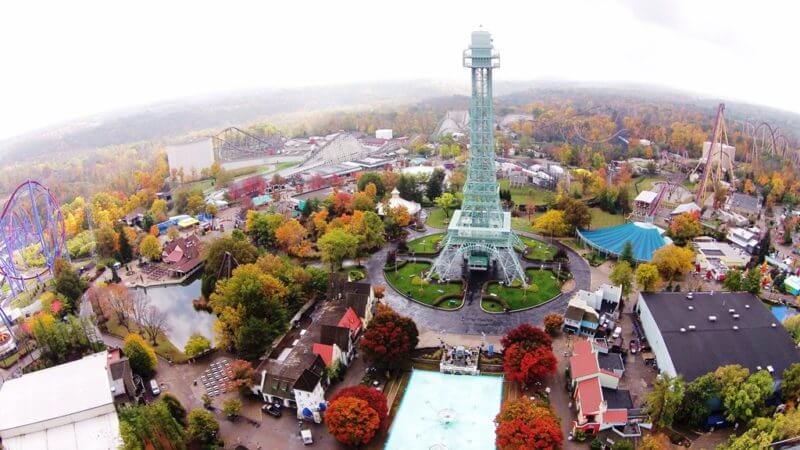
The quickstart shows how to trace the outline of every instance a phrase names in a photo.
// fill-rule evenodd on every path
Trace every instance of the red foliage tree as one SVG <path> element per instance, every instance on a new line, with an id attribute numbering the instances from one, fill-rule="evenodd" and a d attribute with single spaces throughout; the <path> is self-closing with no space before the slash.
<path id="1" fill-rule="evenodd" d="M 536 403 L 525 396 L 505 402 L 495 420 L 496 426 L 496 445 L 499 450 L 555 449 L 560 448 L 563 440 L 559 420 L 548 407 Z"/>
<path id="2" fill-rule="evenodd" d="M 328 430 L 338 441 L 344 444 L 354 446 L 364 445 L 370 442 L 380 427 L 380 420 L 376 411 L 363 399 L 352 397 L 342 397 L 330 403 L 325 415 L 325 419 Z"/>
<path id="3" fill-rule="evenodd" d="M 351 397 L 358 398 L 367 402 L 369 406 L 377 413 L 380 421 L 380 429 L 386 429 L 388 413 L 387 399 L 383 392 L 373 388 L 362 385 L 357 385 L 344 388 L 340 391 L 332 398 L 331 402 L 335 401 L 340 398 L 347 397 Z"/>
<path id="4" fill-rule="evenodd" d="M 315 190 L 320 189 L 325 186 L 326 183 L 322 176 L 318 174 L 314 174 L 309 180 L 308 182 L 309 190 Z"/>
<path id="5" fill-rule="evenodd" d="M 531 383 L 548 375 L 554 374 L 557 368 L 557 360 L 550 347 L 540 346 L 533 346 L 523 343 L 515 343 L 504 351 L 504 371 L 506 378 L 510 381 L 516 381 L 526 384 Z"/>
<path id="6" fill-rule="evenodd" d="M 234 387 L 240 390 L 243 394 L 249 391 L 250 386 L 254 383 L 255 371 L 251 363 L 247 361 L 238 359 L 231 362 L 227 369 L 230 384 Z"/>
<path id="7" fill-rule="evenodd" d="M 496 446 L 498 450 L 504 450 L 559 449 L 563 440 L 563 436 L 559 424 L 551 418 L 546 420 L 526 421 L 519 419 L 501 423 L 496 427 Z"/>
<path id="8" fill-rule="evenodd" d="M 337 215 L 341 215 L 346 214 L 352 212 L 352 204 L 353 196 L 349 193 L 337 191 L 333 195 L 333 209 Z"/>
<path id="9" fill-rule="evenodd" d="M 549 335 L 540 328 L 527 324 L 523 324 L 508 331 L 505 336 L 501 339 L 501 344 L 505 350 L 507 349 L 516 343 L 524 343 L 531 344 L 531 346 L 544 346 L 549 347 L 552 345 L 552 341 Z"/>
<path id="10" fill-rule="evenodd" d="M 360 346 L 365 353 L 367 359 L 377 366 L 389 369 L 395 369 L 400 367 L 407 361 L 418 342 L 418 330 L 412 319 L 400 315 L 387 306 L 379 304 L 375 315 L 369 324 L 360 342 Z"/>

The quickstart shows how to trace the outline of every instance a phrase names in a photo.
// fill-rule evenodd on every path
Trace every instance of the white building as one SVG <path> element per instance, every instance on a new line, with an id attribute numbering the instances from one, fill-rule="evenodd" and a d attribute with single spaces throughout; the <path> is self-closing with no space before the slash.
<path id="1" fill-rule="evenodd" d="M 187 178 L 194 174 L 199 175 L 202 169 L 210 168 L 215 160 L 213 144 L 211 138 L 206 138 L 192 143 L 166 146 L 167 157 L 170 170 L 182 171 Z"/>
<path id="2" fill-rule="evenodd" d="M 393 139 L 393 130 L 391 129 L 377 129 L 375 132 L 375 138 L 378 139 L 382 139 L 389 140 Z"/>
<path id="3" fill-rule="evenodd" d="M 405 207 L 411 216 L 415 216 L 421 209 L 421 204 L 401 198 L 398 191 L 395 187 L 391 193 L 391 197 L 388 201 L 389 208 L 395 208 L 401 206 Z M 384 208 L 384 203 L 379 203 L 377 209 L 378 207 L 378 215 L 385 215 Z"/>
<path id="4" fill-rule="evenodd" d="M 7 381 L 0 388 L 0 437 L 4 449 L 9 450 L 106 450 L 119 448 L 122 444 L 114 401 L 111 376 L 107 368 L 108 352 L 100 352 L 75 361 L 24 375 Z"/>
<path id="5" fill-rule="evenodd" d="M 699 267 L 701 272 L 712 275 L 710 276 L 719 281 L 723 279 L 728 270 L 743 267 L 746 265 L 750 258 L 744 251 L 727 243 L 703 239 L 697 240 L 693 240 L 693 245 L 696 251 L 696 263 Z"/>
<path id="6" fill-rule="evenodd" d="M 746 252 L 752 254 L 758 245 L 759 241 L 759 235 L 757 234 L 757 230 L 734 227 L 735 228 L 729 228 L 727 236 L 726 236 L 729 241 L 735 245 L 741 248 Z"/>

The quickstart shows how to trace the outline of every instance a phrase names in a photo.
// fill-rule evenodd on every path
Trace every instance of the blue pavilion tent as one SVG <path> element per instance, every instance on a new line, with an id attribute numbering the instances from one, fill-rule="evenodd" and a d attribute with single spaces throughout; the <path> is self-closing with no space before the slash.
<path id="1" fill-rule="evenodd" d="M 618 257 L 622 252 L 627 241 L 631 243 L 634 259 L 638 262 L 651 262 L 653 252 L 664 246 L 672 243 L 671 239 L 664 235 L 664 230 L 650 223 L 640 222 L 630 222 L 621 225 L 593 230 L 579 230 L 578 235 L 583 242 L 601 253 Z"/>

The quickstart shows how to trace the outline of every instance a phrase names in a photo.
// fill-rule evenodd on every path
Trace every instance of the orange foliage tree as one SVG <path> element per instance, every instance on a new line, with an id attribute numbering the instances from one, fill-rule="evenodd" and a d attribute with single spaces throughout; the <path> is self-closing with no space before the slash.
<path id="1" fill-rule="evenodd" d="M 336 399 L 330 403 L 325 415 L 325 419 L 328 430 L 338 441 L 346 445 L 356 446 L 365 445 L 371 441 L 380 427 L 380 419 L 377 412 L 370 406 L 368 402 L 359 398 L 347 396 Z"/>
<path id="2" fill-rule="evenodd" d="M 539 405 L 527 397 L 523 396 L 514 400 L 504 403 L 499 414 L 495 417 L 496 429 L 496 446 L 498 450 L 556 449 L 560 448 L 563 441 L 563 436 L 558 419 L 549 408 Z"/>

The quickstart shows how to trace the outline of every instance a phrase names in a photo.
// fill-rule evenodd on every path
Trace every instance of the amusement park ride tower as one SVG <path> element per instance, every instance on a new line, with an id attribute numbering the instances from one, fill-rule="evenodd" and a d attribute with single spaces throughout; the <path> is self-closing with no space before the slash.
<path id="1" fill-rule="evenodd" d="M 511 230 L 511 215 L 501 209 L 495 163 L 492 81 L 492 71 L 499 66 L 499 55 L 493 47 L 490 33 L 486 31 L 476 31 L 471 34 L 471 44 L 463 54 L 463 66 L 471 69 L 472 91 L 470 106 L 470 138 L 467 180 L 464 186 L 462 208 L 454 212 L 447 231 L 447 235 L 442 244 L 442 251 L 434 263 L 429 278 L 435 274 L 444 280 L 460 278 L 465 269 L 472 271 L 496 271 L 499 278 L 509 284 L 516 278 L 526 285 L 524 273 L 513 247 L 522 245 L 520 240 Z"/>

